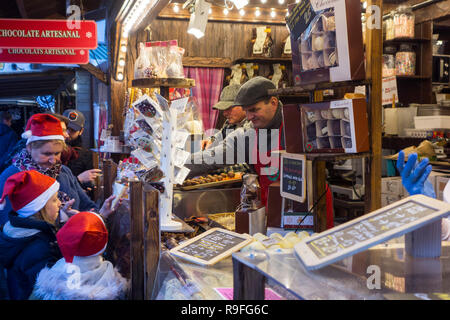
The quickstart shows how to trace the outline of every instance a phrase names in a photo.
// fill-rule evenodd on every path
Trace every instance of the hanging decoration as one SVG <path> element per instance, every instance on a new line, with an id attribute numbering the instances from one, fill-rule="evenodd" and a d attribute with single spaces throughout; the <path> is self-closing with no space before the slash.
<path id="1" fill-rule="evenodd" d="M 45 109 L 52 110 L 54 109 L 55 105 L 55 98 L 51 95 L 47 95 L 43 96 L 40 96 L 36 97 L 36 101 L 39 105 L 41 107 Z"/>

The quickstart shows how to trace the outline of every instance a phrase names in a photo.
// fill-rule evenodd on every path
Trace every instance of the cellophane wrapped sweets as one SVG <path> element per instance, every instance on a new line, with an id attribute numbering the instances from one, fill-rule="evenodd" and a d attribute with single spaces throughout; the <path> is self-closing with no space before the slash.
<path id="1" fill-rule="evenodd" d="M 167 77 L 172 78 L 184 78 L 184 72 L 183 68 L 182 59 L 185 49 L 178 47 L 177 40 L 171 40 L 167 43 L 169 44 L 168 48 L 167 61 L 167 70 L 166 68 Z"/>

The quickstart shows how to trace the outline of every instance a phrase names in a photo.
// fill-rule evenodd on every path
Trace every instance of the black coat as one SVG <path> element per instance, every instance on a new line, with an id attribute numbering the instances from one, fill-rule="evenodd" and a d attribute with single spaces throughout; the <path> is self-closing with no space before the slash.
<path id="1" fill-rule="evenodd" d="M 19 238 L 11 238 L 0 231 L 0 265 L 7 269 L 7 276 L 9 295 L 12 300 L 21 300 L 28 299 L 32 291 L 38 274 L 44 267 L 53 265 L 62 256 L 56 243 L 55 228 L 46 222 L 32 218 L 24 218 L 18 217 L 14 211 L 9 214 L 9 220 L 12 226 L 27 229 L 37 229 L 41 231 L 31 236 Z"/>

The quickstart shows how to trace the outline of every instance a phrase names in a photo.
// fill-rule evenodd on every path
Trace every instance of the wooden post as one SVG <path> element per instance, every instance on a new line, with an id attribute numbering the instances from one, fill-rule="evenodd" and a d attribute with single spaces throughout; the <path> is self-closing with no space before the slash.
<path id="1" fill-rule="evenodd" d="M 131 256 L 130 260 L 131 268 L 131 294 L 130 298 L 133 300 L 143 300 L 145 295 L 144 294 L 144 223 L 143 215 L 144 217 L 142 182 L 138 181 L 139 182 L 130 182 L 130 204 L 131 226 L 130 230 L 131 236 Z"/>
<path id="2" fill-rule="evenodd" d="M 117 164 L 113 161 L 109 159 L 103 161 L 103 185 L 104 189 L 103 191 L 104 199 L 107 199 L 112 193 L 112 186 L 117 174 Z"/>
<path id="3" fill-rule="evenodd" d="M 257 271 L 250 268 L 244 264 L 240 262 L 233 257 L 232 259 L 233 263 L 233 300 L 264 300 L 265 294 L 264 295 L 265 287 L 265 278 L 262 274 Z"/>
<path id="4" fill-rule="evenodd" d="M 367 6 L 366 21 L 371 21 L 372 25 L 366 22 L 366 78 L 371 80 L 371 89 L 369 95 L 369 104 L 368 109 L 371 150 L 371 157 L 368 158 L 368 166 L 365 189 L 366 205 L 366 212 L 371 212 L 381 207 L 381 194 L 382 142 L 382 50 L 383 46 L 382 31 L 382 0 L 367 0 Z M 375 11 L 370 11 L 370 8 L 375 8 Z"/>
<path id="5" fill-rule="evenodd" d="M 152 188 L 150 189 L 144 189 L 144 250 L 145 272 L 145 286 L 144 299 L 149 300 L 155 298 L 159 290 L 155 285 L 156 281 L 160 256 L 160 242 L 159 211 L 158 204 L 159 192 Z"/>
<path id="6" fill-rule="evenodd" d="M 318 202 L 314 211 L 314 232 L 321 232 L 326 230 L 327 222 L 326 197 L 327 196 L 323 195 L 326 191 L 326 161 L 313 160 L 312 163 L 313 168 L 312 168 L 314 184 L 313 199 L 314 203 L 309 205 L 314 205 L 317 200 Z M 323 197 L 318 201 L 321 196 Z"/>

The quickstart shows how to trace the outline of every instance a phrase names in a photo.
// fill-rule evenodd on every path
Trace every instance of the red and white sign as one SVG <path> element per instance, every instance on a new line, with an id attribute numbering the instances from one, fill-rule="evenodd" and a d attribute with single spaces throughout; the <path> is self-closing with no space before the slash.
<path id="1" fill-rule="evenodd" d="M 85 64 L 89 63 L 89 50 L 85 49 L 51 48 L 44 49 L 38 48 L 33 49 L 23 48 L 0 48 L 0 62 L 29 63 L 58 64 Z"/>
<path id="2" fill-rule="evenodd" d="M 62 48 L 85 49 L 93 49 L 97 48 L 97 27 L 95 21 L 55 20 L 21 19 L 0 19 L 0 48 Z"/>
<path id="3" fill-rule="evenodd" d="M 398 103 L 398 100 L 397 81 L 395 76 L 390 76 L 392 77 L 387 77 L 382 79 L 382 105 L 392 104 L 393 102 L 394 97 L 395 99 L 395 103 Z"/>

